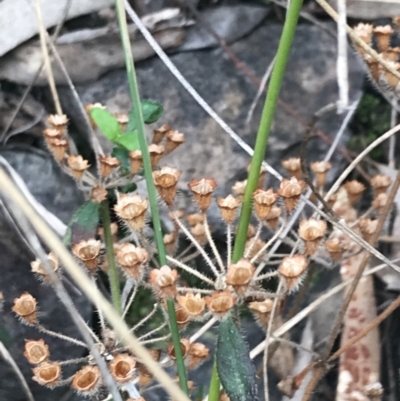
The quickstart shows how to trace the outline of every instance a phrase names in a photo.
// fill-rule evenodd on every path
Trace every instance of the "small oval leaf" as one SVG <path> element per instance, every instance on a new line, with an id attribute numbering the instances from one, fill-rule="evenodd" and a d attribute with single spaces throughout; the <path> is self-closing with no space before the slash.
<path id="1" fill-rule="evenodd" d="M 103 109 L 98 107 L 93 107 L 90 112 L 92 118 L 100 130 L 106 138 L 113 142 L 114 142 L 116 138 L 122 134 L 122 132 L 119 124 L 115 117 L 107 111 Z"/>

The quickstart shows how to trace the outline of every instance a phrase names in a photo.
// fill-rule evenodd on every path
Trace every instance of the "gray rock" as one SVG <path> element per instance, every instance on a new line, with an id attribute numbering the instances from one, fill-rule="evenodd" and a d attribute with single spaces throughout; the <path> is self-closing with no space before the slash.
<path id="1" fill-rule="evenodd" d="M 193 207 L 186 187 L 191 178 L 214 177 L 219 185 L 218 194 L 225 196 L 231 192 L 231 187 L 235 181 L 245 179 L 249 156 L 200 108 L 186 91 L 172 76 L 160 60 L 155 58 L 138 64 L 137 73 L 140 86 L 141 97 L 153 99 L 163 104 L 165 111 L 160 123 L 167 123 L 186 134 L 186 143 L 165 159 L 164 163 L 181 168 L 183 172 L 180 182 L 180 202 L 182 207 Z M 194 87 L 242 138 L 253 147 L 263 105 L 261 100 L 250 123 L 245 125 L 246 115 L 258 89 L 238 71 L 222 49 L 216 48 L 212 50 L 181 53 L 171 56 L 172 61 Z M 308 119 L 321 107 L 337 100 L 336 65 L 336 39 L 314 26 L 303 24 L 298 27 L 284 80 L 280 98 L 304 119 Z M 251 35 L 232 45 L 232 50 L 253 69 L 258 76 L 262 76 L 274 56 L 282 29 L 281 25 L 268 22 L 255 31 Z M 305 127 L 295 118 L 284 110 L 282 106 L 278 106 L 269 141 L 266 157 L 266 161 L 279 170 L 282 159 L 299 154 L 299 146 Z M 125 71 L 121 69 L 106 75 L 93 84 L 77 87 L 84 103 L 102 102 L 112 111 L 128 111 L 130 107 L 129 91 Z M 364 74 L 361 64 L 353 53 L 349 51 L 349 70 L 350 98 L 354 100 L 360 95 Z M 317 125 L 333 138 L 341 123 L 344 116 L 332 114 Z M 308 154 L 311 161 L 320 160 L 329 146 L 318 138 L 310 141 Z M 221 234 L 224 230 L 215 205 L 210 217 L 214 229 L 221 228 Z M 337 151 L 333 161 L 338 162 L 341 158 Z M 73 115 L 73 109 L 66 104 L 68 114 Z"/>
<path id="2" fill-rule="evenodd" d="M 372 20 L 380 18 L 385 18 L 392 17 L 396 16 L 400 14 L 400 5 L 397 0 L 389 1 L 378 1 L 364 0 L 348 0 L 346 3 L 347 14 L 349 17 L 363 19 Z M 333 8 L 337 9 L 337 0 L 328 0 L 328 4 L 329 2 Z"/>
<path id="3" fill-rule="evenodd" d="M 1 209 L 0 215 L 0 237 L 1 271 L 0 290 L 4 296 L 3 310 L 0 316 L 0 337 L 22 371 L 31 389 L 36 400 L 42 401 L 60 399 L 71 390 L 66 386 L 50 390 L 38 385 L 31 380 L 32 374 L 31 367 L 23 356 L 25 340 L 43 338 L 49 345 L 52 360 L 63 360 L 80 357 L 85 352 L 82 348 L 62 340 L 42 334 L 36 329 L 22 324 L 11 310 L 14 298 L 19 297 L 23 292 L 28 291 L 38 300 L 40 322 L 47 328 L 79 339 L 79 334 L 63 305 L 59 301 L 51 286 L 41 284 L 35 279 L 30 271 L 30 262 L 35 259 Z M 65 222 L 68 222 L 72 214 L 82 201 L 81 196 L 72 180 L 63 173 L 44 152 L 37 152 L 32 148 L 20 149 L 1 149 L 0 154 L 5 157 L 22 177 L 36 199 Z M 0 400 L 15 401 L 26 399 L 21 385 L 10 367 L 0 357 Z M 69 284 L 64 282 L 83 318 L 89 322 L 91 317 L 91 307 L 89 302 Z M 64 369 L 63 376 L 68 378 L 74 371 L 74 365 Z M 80 399 L 72 394 L 71 401 Z"/>
<path id="4" fill-rule="evenodd" d="M 39 32 L 38 27 L 39 27 L 34 3 L 23 0 L 2 0 L 0 3 L 0 57 L 17 46 L 35 35 Z M 42 13 L 45 27 L 48 28 L 57 24 L 63 19 L 64 11 L 69 0 L 41 0 Z M 114 4 L 114 0 L 94 0 L 76 1 L 71 1 L 71 5 L 67 15 L 69 19 L 103 9 Z"/>

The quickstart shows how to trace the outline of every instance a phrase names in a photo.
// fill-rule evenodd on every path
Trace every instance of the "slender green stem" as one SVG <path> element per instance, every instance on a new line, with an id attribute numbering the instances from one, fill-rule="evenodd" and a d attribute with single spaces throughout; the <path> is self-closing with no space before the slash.
<path id="1" fill-rule="evenodd" d="M 250 221 L 252 210 L 252 194 L 257 188 L 260 171 L 264 157 L 274 115 L 288 58 L 292 44 L 303 0 L 291 0 L 288 10 L 276 56 L 275 62 L 265 101 L 262 115 L 257 135 L 256 142 L 247 184 L 246 187 L 232 257 L 232 262 L 235 263 L 243 256 L 247 237 L 247 232 Z M 218 375 L 216 362 L 214 362 L 209 395 L 209 401 L 218 401 L 220 384 Z"/>
<path id="2" fill-rule="evenodd" d="M 130 41 L 124 8 L 124 0 L 116 0 L 116 6 L 123 48 L 125 57 L 127 73 L 134 114 L 138 129 L 138 135 L 140 147 L 142 152 L 143 164 L 153 224 L 159 259 L 161 265 L 167 264 L 166 252 L 164 244 L 155 188 L 152 175 L 152 170 L 145 133 L 144 124 L 136 76 L 133 56 Z M 177 324 L 175 309 L 173 301 L 168 298 L 167 304 L 170 326 L 176 359 L 179 379 L 182 390 L 188 395 L 189 393 L 184 362 L 180 342 L 179 330 Z"/>
<path id="3" fill-rule="evenodd" d="M 242 257 L 245 247 L 248 228 L 252 211 L 252 194 L 256 190 L 262 163 L 264 159 L 266 148 L 277 103 L 288 58 L 292 44 L 303 0 L 292 0 L 289 6 L 279 45 L 276 56 L 274 67 L 272 72 L 257 136 L 256 142 L 247 184 L 244 196 L 243 203 L 233 253 L 232 261 L 235 263 Z"/>
<path id="4" fill-rule="evenodd" d="M 104 200 L 101 204 L 100 208 L 104 231 L 104 235 L 106 248 L 106 252 L 108 264 L 108 272 L 111 290 L 112 301 L 115 308 L 119 314 L 122 314 L 122 308 L 118 274 L 115 261 L 114 249 L 113 240 L 111 229 L 111 220 L 109 210 L 109 205 L 107 200 Z"/>

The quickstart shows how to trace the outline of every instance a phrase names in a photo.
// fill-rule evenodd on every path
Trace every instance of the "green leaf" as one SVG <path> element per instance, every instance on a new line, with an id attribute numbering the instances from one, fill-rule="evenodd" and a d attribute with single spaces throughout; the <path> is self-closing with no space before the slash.
<path id="1" fill-rule="evenodd" d="M 230 315 L 220 322 L 216 353 L 218 374 L 223 387 L 231 401 L 254 401 L 258 399 L 256 381 L 256 372 L 252 360 L 250 359 L 249 350 L 246 344 L 238 330 L 231 316 Z"/>
<path id="2" fill-rule="evenodd" d="M 116 118 L 111 114 L 107 111 L 98 107 L 96 107 L 91 109 L 90 113 L 92 118 L 100 130 L 106 138 L 113 142 L 119 137 L 122 133 L 120 126 Z"/>
<path id="3" fill-rule="evenodd" d="M 137 187 L 136 183 L 131 183 L 123 186 L 118 187 L 119 192 L 124 193 L 129 193 L 134 192 L 137 188 Z"/>
<path id="4" fill-rule="evenodd" d="M 159 103 L 147 100 L 142 100 L 141 103 L 143 118 L 145 124 L 150 124 L 156 122 L 160 118 L 163 113 L 163 106 Z M 129 119 L 127 127 L 127 131 L 134 131 L 137 127 L 137 123 L 135 118 L 133 108 L 129 114 Z"/>
<path id="5" fill-rule="evenodd" d="M 95 203 L 90 200 L 86 202 L 76 211 L 68 225 L 63 241 L 66 246 L 70 246 L 73 244 L 79 243 L 82 240 L 87 240 L 95 237 L 100 217 L 99 216 L 100 203 Z"/>
<path id="6" fill-rule="evenodd" d="M 113 142 L 117 143 L 117 144 L 121 145 L 128 150 L 131 151 L 135 150 L 140 149 L 139 141 L 138 136 L 136 132 L 128 132 L 126 133 L 118 136 Z"/>
<path id="7" fill-rule="evenodd" d="M 126 148 L 119 145 L 118 145 L 113 148 L 112 153 L 111 152 L 112 157 L 116 157 L 121 163 L 121 171 L 122 175 L 127 175 L 130 171 L 130 165 L 129 152 Z"/>

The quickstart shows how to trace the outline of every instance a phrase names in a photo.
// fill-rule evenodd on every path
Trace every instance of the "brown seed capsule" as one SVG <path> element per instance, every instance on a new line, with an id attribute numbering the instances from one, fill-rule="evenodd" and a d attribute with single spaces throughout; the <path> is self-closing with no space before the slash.
<path id="1" fill-rule="evenodd" d="M 161 295 L 164 295 L 168 297 L 174 298 L 176 294 L 176 281 L 178 277 L 178 272 L 174 269 L 173 271 L 169 266 L 165 265 L 158 269 L 151 269 L 150 274 L 149 281 Z"/>
<path id="2" fill-rule="evenodd" d="M 116 252 L 116 256 L 118 264 L 122 267 L 128 276 L 136 280 L 137 280 L 142 276 L 144 265 L 149 261 L 149 255 L 147 251 L 143 248 L 137 247 L 135 245 L 125 242 L 127 243 L 120 244 Z"/>
<path id="3" fill-rule="evenodd" d="M 46 141 L 48 141 L 54 139 L 61 139 L 63 135 L 63 131 L 57 128 L 45 128 L 43 131 Z"/>
<path id="4" fill-rule="evenodd" d="M 387 203 L 388 199 L 388 195 L 386 193 L 382 193 L 378 195 L 377 195 L 373 201 L 372 204 L 373 207 L 378 210 L 383 209 Z"/>
<path id="5" fill-rule="evenodd" d="M 85 366 L 74 374 L 71 387 L 80 393 L 86 395 L 92 395 L 96 393 L 101 383 L 101 376 L 100 371 L 98 367 L 94 365 Z"/>
<path id="6" fill-rule="evenodd" d="M 108 194 L 107 190 L 103 187 L 98 185 L 98 186 L 92 188 L 91 193 L 91 201 L 99 204 L 106 199 Z"/>
<path id="7" fill-rule="evenodd" d="M 341 259 L 343 255 L 344 251 L 344 249 L 339 239 L 337 238 L 331 238 L 326 241 L 324 245 L 328 252 L 329 252 L 330 256 L 333 261 L 337 261 Z"/>
<path id="8" fill-rule="evenodd" d="M 139 383 L 141 387 L 144 387 L 150 383 L 153 377 L 153 375 L 144 364 L 138 362 L 136 365 L 136 368 L 139 373 Z M 160 360 L 161 352 L 160 350 L 154 349 L 150 349 L 148 350 L 153 360 L 157 361 L 158 362 Z"/>
<path id="9" fill-rule="evenodd" d="M 354 180 L 345 183 L 343 186 L 346 190 L 348 194 L 349 201 L 351 205 L 354 205 L 359 199 L 364 190 L 366 189 L 364 185 L 358 181 Z"/>
<path id="10" fill-rule="evenodd" d="M 191 319 L 190 315 L 179 305 L 175 305 L 175 313 L 178 326 L 178 327 L 180 330 L 184 328 L 189 322 Z"/>
<path id="11" fill-rule="evenodd" d="M 316 180 L 317 188 L 321 188 L 325 185 L 327 177 L 327 173 L 328 173 L 332 166 L 330 162 L 318 161 L 320 162 L 315 162 L 310 165 L 311 169 L 315 175 Z"/>
<path id="12" fill-rule="evenodd" d="M 273 205 L 275 204 L 279 197 L 279 194 L 273 192 L 273 189 L 269 189 L 265 191 L 258 188 L 253 194 L 254 204 L 254 208 L 257 218 L 261 221 L 265 220 L 269 214 Z"/>
<path id="13" fill-rule="evenodd" d="M 273 300 L 269 299 L 267 299 L 263 301 L 257 301 L 249 303 L 248 305 L 250 309 L 254 314 L 258 320 L 262 327 L 267 327 L 269 322 L 270 317 L 273 306 Z"/>
<path id="14" fill-rule="evenodd" d="M 328 206 L 332 208 L 335 203 L 336 202 L 338 198 L 338 194 L 336 193 L 330 196 L 328 201 L 327 202 Z"/>
<path id="15" fill-rule="evenodd" d="M 117 216 L 126 221 L 126 222 L 132 229 L 136 231 L 140 231 L 144 228 L 145 224 L 145 217 L 148 206 L 148 200 L 142 198 L 136 194 L 132 194 L 126 195 L 121 193 L 119 199 L 117 203 L 114 207 Z"/>
<path id="16" fill-rule="evenodd" d="M 214 179 L 207 179 L 203 178 L 199 180 L 192 179 L 188 186 L 190 190 L 191 190 L 196 201 L 199 207 L 203 212 L 207 210 L 211 203 L 212 198 L 212 194 L 215 189 L 217 185 Z"/>
<path id="17" fill-rule="evenodd" d="M 110 175 L 116 168 L 120 166 L 120 162 L 116 157 L 106 156 L 101 156 L 100 154 L 99 158 L 100 166 L 100 173 L 102 177 L 106 177 Z"/>
<path id="18" fill-rule="evenodd" d="M 362 236 L 365 241 L 369 241 L 374 233 L 376 232 L 378 224 L 378 220 L 373 220 L 366 218 L 361 218 L 359 221 L 359 227 L 362 234 Z"/>
<path id="19" fill-rule="evenodd" d="M 25 350 L 23 354 L 30 364 L 38 364 L 43 362 L 48 359 L 50 354 L 48 345 L 44 342 L 43 338 L 39 340 L 29 340 L 25 342 Z"/>
<path id="20" fill-rule="evenodd" d="M 121 129 L 121 131 L 125 132 L 126 131 L 129 120 L 129 116 L 127 114 L 123 113 L 114 113 L 114 116 L 119 124 Z"/>
<path id="21" fill-rule="evenodd" d="M 289 159 L 282 161 L 282 165 L 286 170 L 291 177 L 295 177 L 298 180 L 302 179 L 301 178 L 301 163 L 300 158 L 289 158 Z"/>
<path id="22" fill-rule="evenodd" d="M 176 231 L 173 231 L 169 233 L 164 235 L 163 240 L 166 250 L 168 254 L 173 255 L 176 251 L 178 240 L 178 235 Z"/>
<path id="23" fill-rule="evenodd" d="M 165 152 L 165 149 L 163 145 L 161 145 L 151 144 L 148 148 L 149 153 L 150 155 L 150 159 L 152 168 L 156 167 L 163 156 Z"/>
<path id="24" fill-rule="evenodd" d="M 226 279 L 226 283 L 234 288 L 235 292 L 239 295 L 244 295 L 246 291 L 253 276 L 255 270 L 254 266 L 250 262 L 245 259 L 241 259 L 235 264 L 231 264 L 228 268 Z"/>
<path id="25" fill-rule="evenodd" d="M 55 387 L 58 383 L 60 379 L 61 375 L 61 365 L 57 362 L 43 362 L 36 367 L 32 369 L 34 375 L 32 379 L 40 384 L 40 385 L 50 387 Z"/>
<path id="26" fill-rule="evenodd" d="M 135 373 L 135 369 L 136 361 L 133 357 L 126 353 L 121 354 L 117 354 L 114 358 L 109 364 L 109 369 L 112 376 L 117 383 L 125 383 L 131 380 Z"/>
<path id="27" fill-rule="evenodd" d="M 30 294 L 28 292 L 24 292 L 19 298 L 14 298 L 14 304 L 12 308 L 13 312 L 17 314 L 21 318 L 23 322 L 30 324 L 36 323 L 37 319 L 37 302 L 35 298 Z"/>
<path id="28" fill-rule="evenodd" d="M 231 195 L 229 195 L 225 198 L 218 198 L 217 200 L 217 204 L 219 208 L 222 217 L 226 224 L 232 224 L 236 217 L 238 207 L 240 206 L 240 201 L 236 198 Z"/>
<path id="29" fill-rule="evenodd" d="M 400 51 L 400 47 L 393 47 L 395 48 L 389 47 L 386 51 L 380 54 L 383 58 L 389 61 L 396 62 L 397 62 L 399 57 Z"/>
<path id="30" fill-rule="evenodd" d="M 371 178 L 371 185 L 373 189 L 375 198 L 380 194 L 385 193 L 391 184 L 392 181 L 390 177 L 383 174 L 378 174 Z"/>
<path id="31" fill-rule="evenodd" d="M 278 269 L 279 275 L 283 278 L 285 286 L 289 292 L 296 290 L 300 283 L 308 265 L 308 261 L 304 256 L 300 254 L 296 254 L 296 255 L 285 257 L 282 262 Z"/>
<path id="32" fill-rule="evenodd" d="M 366 62 L 370 73 L 374 80 L 378 82 L 380 81 L 381 69 L 379 62 L 373 58 L 368 55 L 365 55 L 364 58 Z M 364 51 L 363 48 L 362 51 Z"/>
<path id="33" fill-rule="evenodd" d="M 188 367 L 189 369 L 193 369 L 199 365 L 201 363 L 207 358 L 209 357 L 209 350 L 204 344 L 200 343 L 191 343 L 190 346 L 187 358 L 188 360 Z"/>
<path id="34" fill-rule="evenodd" d="M 31 271 L 39 276 L 39 277 L 47 282 L 50 282 L 51 280 L 45 268 L 42 263 L 42 262 L 38 257 L 35 261 L 31 262 Z M 59 269 L 59 264 L 58 260 L 56 256 L 53 252 L 50 252 L 47 256 L 47 260 L 49 264 L 49 265 L 55 273 L 57 273 Z"/>
<path id="35" fill-rule="evenodd" d="M 196 226 L 198 224 L 203 224 L 204 222 L 204 215 L 199 213 L 194 213 L 186 216 L 186 219 L 189 225 L 192 227 Z"/>
<path id="36" fill-rule="evenodd" d="M 236 195 L 238 200 L 241 202 L 242 201 L 244 196 L 245 190 L 247 184 L 247 180 L 243 180 L 245 181 L 238 181 L 233 185 L 232 190 Z"/>
<path id="37" fill-rule="evenodd" d="M 90 166 L 88 163 L 88 161 L 83 159 L 81 155 L 76 156 L 70 155 L 69 154 L 67 161 L 68 164 L 74 177 L 78 180 L 80 180 L 81 179 L 83 174 Z"/>
<path id="38" fill-rule="evenodd" d="M 164 137 L 171 129 L 171 128 L 168 124 L 164 124 L 158 129 L 154 130 L 153 140 L 152 143 L 154 144 L 158 144 L 162 141 Z"/>
<path id="39" fill-rule="evenodd" d="M 299 234 L 300 238 L 304 241 L 305 247 L 305 251 L 306 255 L 311 256 L 317 251 L 320 241 L 323 237 L 325 233 L 327 228 L 327 223 L 323 220 L 317 220 L 313 218 L 308 219 L 310 220 L 301 220 L 299 228 Z"/>
<path id="40" fill-rule="evenodd" d="M 159 170 L 153 172 L 153 178 L 157 189 L 161 197 L 167 205 L 171 206 L 175 200 L 177 188 L 177 184 L 181 173 L 178 169 L 166 166 L 164 166 Z"/>
<path id="41" fill-rule="evenodd" d="M 399 83 L 399 78 L 396 76 L 391 72 L 385 69 L 382 70 L 385 77 L 388 85 L 392 87 L 395 90 Z M 396 62 L 392 62 L 388 61 L 387 63 L 395 70 L 398 72 L 400 71 L 400 63 Z"/>
<path id="42" fill-rule="evenodd" d="M 290 180 L 284 179 L 282 181 L 278 192 L 280 196 L 284 199 L 285 206 L 288 213 L 294 210 L 297 205 L 300 198 L 301 194 L 304 190 L 306 186 L 305 182 L 294 177 L 293 176 Z"/>
<path id="43" fill-rule="evenodd" d="M 359 23 L 358 25 L 353 28 L 358 37 L 363 40 L 366 44 L 370 45 L 371 43 L 372 35 L 373 31 L 373 27 L 371 24 L 367 24 Z M 361 47 L 355 43 L 354 44 L 357 50 L 361 55 L 365 55 L 365 50 Z"/>
<path id="44" fill-rule="evenodd" d="M 68 147 L 68 143 L 66 140 L 57 138 L 48 138 L 46 142 L 50 151 L 51 151 L 54 156 L 56 160 L 61 161 L 63 160 L 66 154 L 66 151 Z"/>
<path id="45" fill-rule="evenodd" d="M 198 224 L 191 228 L 191 232 L 193 236 L 200 245 L 205 245 L 207 242 L 207 238 L 204 224 L 198 223 L 200 224 Z"/>
<path id="46" fill-rule="evenodd" d="M 183 357 L 184 358 L 186 357 L 189 351 L 190 347 L 190 340 L 184 338 L 180 340 L 181 349 Z M 174 347 L 173 343 L 169 343 L 168 345 L 167 352 L 171 359 L 175 360 L 176 359 Z"/>
<path id="47" fill-rule="evenodd" d="M 143 163 L 142 153 L 141 150 L 136 150 L 129 152 L 130 164 L 131 173 L 135 175 L 136 174 L 142 169 Z"/>
<path id="48" fill-rule="evenodd" d="M 185 142 L 185 135 L 175 130 L 171 130 L 167 132 L 167 138 L 165 146 L 165 150 L 167 154 L 170 153 L 183 143 Z"/>
<path id="49" fill-rule="evenodd" d="M 59 130 L 63 131 L 68 123 L 69 120 L 67 116 L 63 114 L 61 115 L 56 114 L 58 115 L 50 115 L 47 117 L 47 121 L 51 127 L 52 128 L 57 129 L 61 129 Z"/>
<path id="50" fill-rule="evenodd" d="M 186 313 L 190 316 L 194 318 L 198 318 L 204 313 L 205 307 L 205 301 L 200 294 L 193 295 L 193 292 L 188 292 L 184 295 L 177 295 L 176 299 L 179 304 Z"/>
<path id="51" fill-rule="evenodd" d="M 217 317 L 222 317 L 228 313 L 234 306 L 236 301 L 236 296 L 232 294 L 228 289 L 223 291 L 217 291 L 213 292 L 211 296 L 205 297 L 205 301 L 209 310 Z"/>
<path id="52" fill-rule="evenodd" d="M 273 206 L 270 212 L 266 218 L 266 222 L 267 222 L 271 229 L 275 230 L 277 226 L 279 219 L 282 213 L 282 209 L 280 208 L 281 207 Z"/>
<path id="53" fill-rule="evenodd" d="M 384 26 L 378 26 L 373 29 L 373 31 L 377 39 L 378 45 L 381 52 L 383 52 L 387 50 L 390 44 L 390 40 L 392 35 L 394 32 L 391 26 L 390 25 L 386 25 Z"/>
<path id="54" fill-rule="evenodd" d="M 99 257 L 101 246 L 101 242 L 97 240 L 93 239 L 83 240 L 78 243 L 72 246 L 72 251 L 75 256 L 82 261 L 89 271 L 93 272 L 99 264 Z"/>

